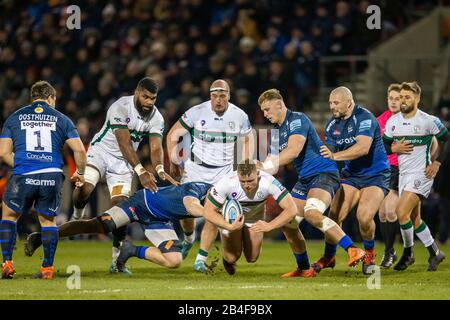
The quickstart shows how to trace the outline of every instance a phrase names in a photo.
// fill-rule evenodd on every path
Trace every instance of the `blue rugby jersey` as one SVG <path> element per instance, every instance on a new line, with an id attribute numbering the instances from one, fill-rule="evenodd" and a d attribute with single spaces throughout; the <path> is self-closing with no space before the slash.
<path id="1" fill-rule="evenodd" d="M 372 138 L 372 143 L 368 154 L 353 160 L 345 161 L 345 169 L 351 174 L 360 176 L 367 175 L 373 175 L 389 168 L 387 156 L 380 133 L 380 127 L 374 115 L 366 109 L 356 104 L 352 114 L 348 119 L 338 119 L 332 118 L 327 124 L 325 131 L 326 138 L 324 144 L 336 147 L 338 151 L 346 150 L 357 142 L 356 136 L 367 136 Z"/>
<path id="2" fill-rule="evenodd" d="M 66 140 L 72 138 L 78 138 L 79 135 L 73 122 L 66 116 L 53 108 L 44 102 L 38 101 L 20 109 L 10 115 L 4 124 L 0 138 L 11 138 L 13 141 L 14 163 L 13 174 L 22 174 L 39 173 L 39 171 L 50 172 L 62 172 L 63 160 L 62 150 Z"/>
<path id="3" fill-rule="evenodd" d="M 303 148 L 301 152 L 293 162 L 299 177 L 307 177 L 319 173 L 337 171 L 337 167 L 334 161 L 324 158 L 320 154 L 320 148 L 323 144 L 310 119 L 304 114 L 300 112 L 294 112 L 288 109 L 287 111 L 285 121 L 279 126 L 277 125 L 274 127 L 279 129 L 278 135 L 279 143 L 279 153 L 287 147 L 289 137 L 293 135 L 302 135 L 306 140 Z"/>
<path id="4" fill-rule="evenodd" d="M 193 182 L 189 183 L 186 183 L 179 186 L 160 187 L 156 193 L 153 193 L 145 188 L 145 197 L 146 205 L 149 210 L 151 215 L 161 220 L 176 221 L 178 220 L 192 217 L 187 211 L 183 203 L 183 198 L 188 196 L 196 198 L 202 201 L 205 199 L 208 191 L 212 186 L 211 184 L 199 182 Z"/>

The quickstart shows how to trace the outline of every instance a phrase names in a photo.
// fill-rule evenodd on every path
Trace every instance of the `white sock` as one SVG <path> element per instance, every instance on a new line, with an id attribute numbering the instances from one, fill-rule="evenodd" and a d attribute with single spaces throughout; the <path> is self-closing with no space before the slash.
<path id="1" fill-rule="evenodd" d="M 190 235 L 188 235 L 184 234 L 184 238 L 186 242 L 191 243 L 191 244 L 195 242 L 196 235 L 194 230 L 194 232 Z"/>
<path id="2" fill-rule="evenodd" d="M 113 247 L 112 248 L 112 262 L 115 263 L 116 263 L 119 256 L 120 252 L 119 248 Z"/>
<path id="3" fill-rule="evenodd" d="M 84 207 L 80 209 L 79 209 L 75 207 L 74 208 L 73 215 L 73 219 L 77 219 L 76 220 L 83 218 L 85 214 L 86 207 Z"/>
<path id="4" fill-rule="evenodd" d="M 201 261 L 206 262 L 207 260 L 207 252 L 205 256 L 205 254 L 202 254 L 203 253 L 206 252 L 200 249 L 202 252 L 201 254 L 200 252 L 197 254 L 195 261 Z"/>
<path id="5" fill-rule="evenodd" d="M 414 244 L 414 229 L 411 221 L 409 221 L 409 222 L 403 225 L 400 225 L 400 229 L 404 245 L 405 248 L 408 248 L 413 246 Z"/>
<path id="6" fill-rule="evenodd" d="M 415 230 L 417 236 L 424 245 L 426 247 L 427 247 L 431 246 L 434 242 L 434 240 L 428 227 L 425 223 L 425 222 L 422 221 L 421 225 Z"/>

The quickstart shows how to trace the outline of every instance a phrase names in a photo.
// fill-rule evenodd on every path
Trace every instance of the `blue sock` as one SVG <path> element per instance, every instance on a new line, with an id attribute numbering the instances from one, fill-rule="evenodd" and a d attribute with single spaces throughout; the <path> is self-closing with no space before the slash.
<path id="1" fill-rule="evenodd" d="M 349 236 L 345 235 L 339 240 L 338 244 L 345 250 L 346 250 L 350 247 L 353 246 L 353 242 Z"/>
<path id="2" fill-rule="evenodd" d="M 54 258 L 57 246 L 59 234 L 58 233 L 58 226 L 53 226 L 51 227 L 41 227 L 41 237 L 43 246 L 44 254 L 44 258 L 43 262 L 42 267 L 46 267 L 53 266 Z"/>
<path id="3" fill-rule="evenodd" d="M 368 250 L 374 249 L 375 243 L 375 241 L 373 240 L 363 240 L 364 247 L 367 251 Z"/>
<path id="4" fill-rule="evenodd" d="M 136 249 L 136 256 L 140 259 L 145 259 L 145 253 L 148 248 L 149 247 L 143 246 L 137 246 Z"/>
<path id="5" fill-rule="evenodd" d="M 8 220 L 0 220 L 0 241 L 2 250 L 3 258 L 3 262 L 7 261 L 12 259 L 13 252 L 16 240 L 16 222 Z"/>
<path id="6" fill-rule="evenodd" d="M 307 270 L 311 267 L 310 266 L 308 255 L 306 250 L 304 253 L 294 253 L 295 258 L 297 263 L 298 268 L 301 270 Z"/>
<path id="7" fill-rule="evenodd" d="M 337 245 L 335 244 L 331 244 L 327 242 L 326 242 L 325 246 L 325 250 L 324 255 L 328 257 L 332 257 L 336 255 Z"/>

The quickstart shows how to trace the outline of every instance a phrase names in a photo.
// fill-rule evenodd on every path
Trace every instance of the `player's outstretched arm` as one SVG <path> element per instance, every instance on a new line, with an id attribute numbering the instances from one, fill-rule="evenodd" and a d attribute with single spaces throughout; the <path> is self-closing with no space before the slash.
<path id="1" fill-rule="evenodd" d="M 130 133 L 129 133 L 128 129 L 117 128 L 119 129 L 115 129 L 114 133 L 118 142 L 119 147 L 123 156 L 133 167 L 135 171 L 138 175 L 140 181 L 143 187 L 148 189 L 153 192 L 157 192 L 156 180 L 154 176 L 144 168 L 140 162 L 137 154 L 132 145 Z"/>
<path id="2" fill-rule="evenodd" d="M 283 211 L 275 218 L 269 222 L 264 221 L 260 220 L 253 225 L 250 229 L 256 232 L 269 232 L 273 230 L 281 227 L 287 224 L 295 218 L 297 212 L 297 208 L 295 203 L 291 195 L 287 194 L 282 200 L 279 204 Z"/>
<path id="3" fill-rule="evenodd" d="M 150 146 L 150 152 L 151 162 L 154 166 L 155 170 L 157 173 L 160 179 L 164 181 L 168 180 L 167 181 L 176 186 L 180 183 L 173 179 L 170 175 L 165 172 L 164 167 L 163 160 L 163 156 L 162 137 L 158 135 L 159 136 L 150 136 L 149 142 Z"/>
<path id="4" fill-rule="evenodd" d="M 0 161 L 1 161 L 7 164 L 9 166 L 13 168 L 14 164 L 13 143 L 11 138 L 0 138 Z"/>
<path id="5" fill-rule="evenodd" d="M 85 148 L 80 138 L 71 138 L 66 140 L 67 144 L 74 153 L 74 158 L 77 169 L 75 173 L 71 176 L 71 181 L 75 183 L 76 187 L 81 187 L 84 183 L 84 175 L 87 161 Z"/>
<path id="6" fill-rule="evenodd" d="M 373 138 L 362 135 L 356 137 L 357 142 L 349 148 L 345 150 L 334 153 L 329 149 L 325 146 L 321 146 L 320 150 L 323 157 L 331 159 L 335 161 L 347 161 L 356 159 L 366 155 L 369 153 Z"/>
<path id="7" fill-rule="evenodd" d="M 205 205 L 203 215 L 205 219 L 218 227 L 229 231 L 233 231 L 241 229 L 244 223 L 244 216 L 242 215 L 238 216 L 236 220 L 232 224 L 228 223 L 218 211 L 218 208 L 207 198 L 205 201 Z"/>
<path id="8" fill-rule="evenodd" d="M 280 153 L 278 157 L 274 157 L 270 156 L 262 163 L 261 169 L 271 174 L 275 174 L 278 170 L 279 167 L 284 166 L 290 163 L 296 159 L 303 149 L 306 140 L 304 136 L 296 134 L 290 136 L 288 140 L 288 144 L 286 148 L 282 151 Z"/>

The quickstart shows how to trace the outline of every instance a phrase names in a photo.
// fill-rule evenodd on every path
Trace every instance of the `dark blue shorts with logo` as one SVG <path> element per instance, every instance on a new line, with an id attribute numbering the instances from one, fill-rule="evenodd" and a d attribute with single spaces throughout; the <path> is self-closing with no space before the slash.
<path id="1" fill-rule="evenodd" d="M 345 170 L 342 171 L 342 176 L 341 183 L 349 185 L 354 187 L 358 189 L 363 189 L 368 187 L 375 186 L 381 188 L 386 196 L 389 192 L 389 189 L 391 177 L 391 173 L 390 169 L 387 169 L 370 176 L 357 176 Z"/>
<path id="2" fill-rule="evenodd" d="M 302 200 L 307 200 L 307 195 L 310 189 L 317 188 L 324 190 L 330 193 L 332 199 L 340 186 L 340 177 L 338 171 L 332 171 L 330 172 L 326 172 L 320 173 L 306 177 L 300 178 L 292 190 L 291 195 L 295 198 Z"/>
<path id="3" fill-rule="evenodd" d="M 46 173 L 24 175 L 12 175 L 8 183 L 3 199 L 6 205 L 12 210 L 20 214 L 26 214 L 34 204 L 35 211 L 46 216 L 57 216 L 59 212 L 62 195 L 62 187 L 64 179 L 64 175 L 60 172 L 52 172 Z"/>

